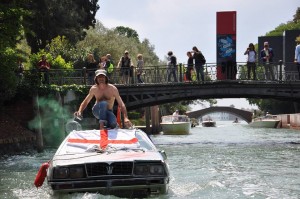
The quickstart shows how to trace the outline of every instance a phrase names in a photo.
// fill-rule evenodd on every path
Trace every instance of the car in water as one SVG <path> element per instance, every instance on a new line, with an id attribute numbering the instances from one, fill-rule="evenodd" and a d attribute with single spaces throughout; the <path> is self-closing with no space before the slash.
<path id="1" fill-rule="evenodd" d="M 139 129 L 112 129 L 108 130 L 75 130 L 70 133 L 61 144 L 53 157 L 47 164 L 47 181 L 51 188 L 55 192 L 64 192 L 68 193 L 75 192 L 97 192 L 104 195 L 115 195 L 121 197 L 143 197 L 167 194 L 169 181 L 169 168 L 167 162 L 167 157 L 164 151 L 158 150 L 146 133 Z"/>

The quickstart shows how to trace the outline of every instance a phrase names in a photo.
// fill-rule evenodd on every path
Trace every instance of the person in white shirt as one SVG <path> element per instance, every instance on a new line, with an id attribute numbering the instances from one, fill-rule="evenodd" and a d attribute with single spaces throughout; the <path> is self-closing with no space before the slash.
<path id="1" fill-rule="evenodd" d="M 173 114 L 173 116 L 178 116 L 179 114 L 179 110 L 176 110 Z"/>
<path id="2" fill-rule="evenodd" d="M 177 122 L 179 120 L 178 115 L 179 117 L 179 110 L 177 110 L 172 114 L 173 118 L 173 122 Z"/>
<path id="3" fill-rule="evenodd" d="M 298 78 L 300 81 L 300 36 L 296 37 L 296 41 L 295 39 L 297 46 L 296 44 L 295 51 L 295 56 L 294 61 L 297 65 L 298 73 Z"/>
<path id="4" fill-rule="evenodd" d="M 250 43 L 244 54 L 245 55 L 247 55 L 247 66 L 248 78 L 250 81 L 251 77 L 251 70 L 253 74 L 253 80 L 256 80 L 256 57 L 257 53 L 256 53 L 254 44 L 252 43 Z"/>

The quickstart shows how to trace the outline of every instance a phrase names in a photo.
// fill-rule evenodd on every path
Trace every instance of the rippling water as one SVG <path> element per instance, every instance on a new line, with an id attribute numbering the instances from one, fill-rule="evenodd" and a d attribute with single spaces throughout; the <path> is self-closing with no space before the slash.
<path id="1" fill-rule="evenodd" d="M 254 198 L 263 199 L 267 198 L 290 199 L 300 199 L 300 131 L 285 129 L 253 129 L 244 123 L 238 124 L 234 124 L 230 122 L 217 122 L 217 128 L 194 127 L 190 135 L 181 136 L 161 135 L 152 136 L 152 139 L 158 148 L 165 150 L 167 154 L 171 173 L 170 190 L 168 194 L 158 197 L 163 199 L 184 198 L 188 199 L 197 198 L 224 198 L 228 199 L 237 198 Z M 55 152 L 55 149 L 48 149 L 43 153 L 30 153 L 0 158 L 0 198 L 38 198 L 42 199 L 47 198 L 84 198 L 88 199 L 93 198 L 118 198 L 113 196 L 105 196 L 89 193 L 53 195 L 45 183 L 42 188 L 36 189 L 33 184 L 35 176 L 41 164 L 49 160 Z"/>

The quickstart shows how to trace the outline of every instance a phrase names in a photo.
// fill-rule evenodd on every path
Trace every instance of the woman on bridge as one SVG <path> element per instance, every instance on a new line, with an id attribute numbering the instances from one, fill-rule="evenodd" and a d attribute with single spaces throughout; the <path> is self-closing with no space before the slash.
<path id="1" fill-rule="evenodd" d="M 253 80 L 256 80 L 256 58 L 257 52 L 255 51 L 255 47 L 253 43 L 250 43 L 244 54 L 245 55 L 247 55 L 247 64 L 248 80 L 252 79 L 251 78 L 251 70 L 253 74 Z"/>

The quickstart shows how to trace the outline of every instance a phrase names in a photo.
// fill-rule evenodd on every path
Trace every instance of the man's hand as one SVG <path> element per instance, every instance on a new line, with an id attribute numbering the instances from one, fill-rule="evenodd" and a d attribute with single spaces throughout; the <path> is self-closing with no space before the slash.
<path id="1" fill-rule="evenodd" d="M 74 113 L 74 117 L 80 120 L 82 120 L 82 117 L 81 112 L 78 111 Z"/>
<path id="2" fill-rule="evenodd" d="M 132 124 L 128 118 L 124 118 L 124 124 L 125 128 L 129 129 L 130 128 L 132 127 Z"/>

